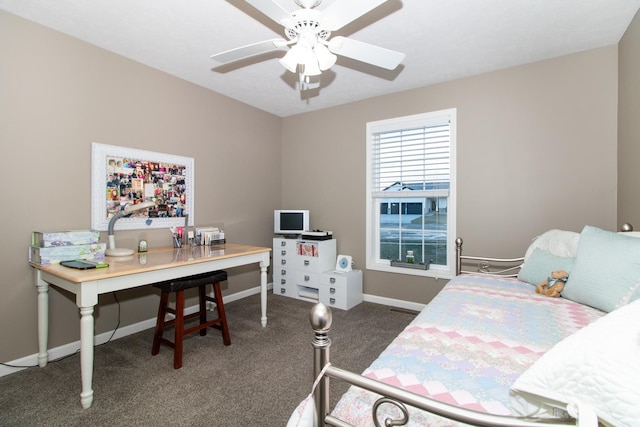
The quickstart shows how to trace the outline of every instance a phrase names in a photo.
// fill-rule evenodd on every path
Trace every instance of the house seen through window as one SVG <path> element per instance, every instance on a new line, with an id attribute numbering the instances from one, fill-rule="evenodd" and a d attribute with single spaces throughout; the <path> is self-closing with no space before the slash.
<path id="1" fill-rule="evenodd" d="M 430 276 L 453 276 L 455 260 L 455 139 L 456 109 L 450 109 L 434 112 L 367 123 L 367 268 Z M 408 262 L 428 266 L 430 268 L 403 268 Z"/>

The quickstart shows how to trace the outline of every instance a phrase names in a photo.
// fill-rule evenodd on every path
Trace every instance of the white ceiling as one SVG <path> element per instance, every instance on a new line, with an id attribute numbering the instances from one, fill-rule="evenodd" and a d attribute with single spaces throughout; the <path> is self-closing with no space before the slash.
<path id="1" fill-rule="evenodd" d="M 297 76 L 285 70 L 277 61 L 285 52 L 266 55 L 216 69 L 209 55 L 267 39 L 283 37 L 282 28 L 243 0 L 0 0 L 0 8 L 152 67 L 282 117 L 504 68 L 618 43 L 640 6 L 640 0 L 390 0 L 332 35 L 340 35 L 406 53 L 406 58 L 395 71 L 384 70 L 341 57 L 332 69 L 323 73 L 321 90 L 305 93 L 298 90 Z M 290 11 L 300 8 L 291 0 L 275 0 L 284 8 Z M 334 2 L 359 0 L 323 0 L 319 10 Z"/>

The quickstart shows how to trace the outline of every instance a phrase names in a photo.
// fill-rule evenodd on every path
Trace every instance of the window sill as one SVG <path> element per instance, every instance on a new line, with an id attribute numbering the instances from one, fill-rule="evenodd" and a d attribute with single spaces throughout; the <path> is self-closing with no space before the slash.
<path id="1" fill-rule="evenodd" d="M 391 266 L 389 262 L 382 262 L 378 263 L 372 262 L 368 262 L 366 268 L 369 270 L 381 271 L 390 273 L 410 275 L 435 278 L 438 279 L 450 279 L 454 277 L 454 273 L 447 268 L 440 266 L 435 266 L 432 264 L 428 270 L 412 268 L 408 268 L 393 266 Z"/>

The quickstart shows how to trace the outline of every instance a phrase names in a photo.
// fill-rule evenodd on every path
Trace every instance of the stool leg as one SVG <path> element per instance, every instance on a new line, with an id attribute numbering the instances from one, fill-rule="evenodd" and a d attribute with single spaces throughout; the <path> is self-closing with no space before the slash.
<path id="1" fill-rule="evenodd" d="M 184 291 L 181 290 L 176 293 L 175 325 L 174 352 L 174 369 L 180 369 L 182 366 L 183 340 L 184 332 Z"/>
<path id="2" fill-rule="evenodd" d="M 224 345 L 227 346 L 231 344 L 230 336 L 224 307 L 221 290 L 219 282 L 215 282 L 213 285 L 214 292 L 218 314 L 218 316 L 220 319 L 220 325 L 222 332 Z"/>
<path id="3" fill-rule="evenodd" d="M 206 285 L 199 287 L 199 317 L 200 325 L 204 325 L 207 321 L 206 302 L 207 302 L 206 295 Z M 200 336 L 205 336 L 207 332 L 207 328 L 206 327 L 199 330 Z"/>
<path id="4" fill-rule="evenodd" d="M 159 306 L 157 319 L 155 329 L 153 342 L 152 349 L 152 355 L 157 355 L 159 352 L 161 342 L 164 328 L 164 320 L 165 318 L 169 292 L 161 292 L 161 297 Z"/>

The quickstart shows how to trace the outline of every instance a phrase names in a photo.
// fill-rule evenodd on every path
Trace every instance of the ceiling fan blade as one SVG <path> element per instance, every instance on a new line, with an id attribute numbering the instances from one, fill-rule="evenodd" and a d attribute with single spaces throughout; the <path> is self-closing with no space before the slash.
<path id="1" fill-rule="evenodd" d="M 291 19 L 291 14 L 286 10 L 282 8 L 279 4 L 272 0 L 244 0 L 260 11 L 265 15 L 271 19 L 279 24 L 284 25 L 284 22 Z"/>
<path id="2" fill-rule="evenodd" d="M 388 0 L 337 0 L 329 5 L 323 12 L 330 20 L 327 26 L 329 31 L 335 31 L 341 28 L 387 1 Z"/>
<path id="3" fill-rule="evenodd" d="M 267 53 L 276 50 L 284 50 L 287 42 L 283 39 L 271 39 L 256 43 L 218 53 L 210 56 L 212 59 L 221 64 L 225 64 L 264 53 Z"/>
<path id="4" fill-rule="evenodd" d="M 399 52 L 362 42 L 340 36 L 331 39 L 328 46 L 329 50 L 333 53 L 377 66 L 390 70 L 395 69 L 405 57 L 404 53 Z"/>

